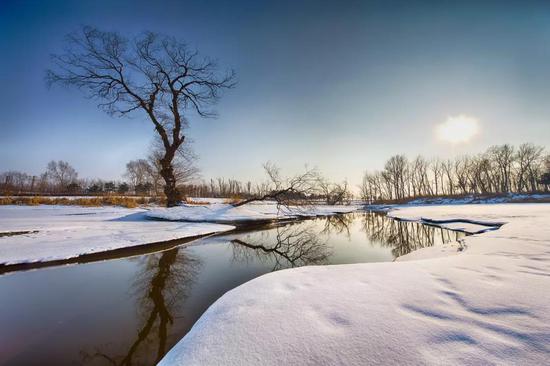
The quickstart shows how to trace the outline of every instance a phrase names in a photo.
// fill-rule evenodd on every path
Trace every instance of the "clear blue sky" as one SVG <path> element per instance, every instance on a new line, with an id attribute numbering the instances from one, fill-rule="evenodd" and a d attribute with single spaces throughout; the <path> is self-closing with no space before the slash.
<path id="1" fill-rule="evenodd" d="M 217 108 L 220 116 L 217 120 L 192 120 L 190 130 L 204 178 L 223 176 L 246 180 L 262 178 L 261 164 L 270 159 L 290 173 L 306 164 L 318 167 L 331 178 L 358 184 L 364 170 L 380 168 L 386 158 L 395 153 L 444 157 L 483 150 L 490 144 L 532 142 L 550 147 L 550 1 L 463 1 L 403 2 L 381 1 L 114 1 L 0 1 L 0 106 L 0 170 L 16 169 L 38 174 L 51 159 L 66 159 L 85 177 L 120 178 L 128 160 L 145 156 L 154 131 L 144 116 L 137 114 L 131 119 L 110 118 L 76 90 L 46 89 L 43 76 L 49 64 L 49 54 L 61 51 L 64 35 L 86 24 L 131 35 L 146 29 L 175 36 L 237 71 L 239 84 L 225 96 Z M 459 113 L 478 118 L 482 132 L 469 143 L 452 147 L 434 138 L 434 126 Z"/>

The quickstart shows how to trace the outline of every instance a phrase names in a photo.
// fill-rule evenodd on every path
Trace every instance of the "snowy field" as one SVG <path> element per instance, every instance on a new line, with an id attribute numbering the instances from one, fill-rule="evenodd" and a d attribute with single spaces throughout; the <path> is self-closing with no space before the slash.
<path id="1" fill-rule="evenodd" d="M 483 205 L 408 207 L 392 211 L 393 216 L 405 219 L 449 219 L 464 218 L 486 222 L 507 222 L 498 230 L 467 237 L 462 252 L 451 246 L 443 253 L 435 247 L 406 255 L 400 262 L 310 267 L 279 271 L 259 277 L 227 293 L 208 309 L 186 337 L 167 354 L 161 363 L 165 365 L 418 365 L 547 365 L 550 357 L 550 204 L 493 204 Z"/>
<path id="2" fill-rule="evenodd" d="M 428 197 L 415 199 L 407 203 L 410 205 L 417 205 L 434 204 L 439 205 L 462 204 L 489 204 L 510 203 L 526 201 L 534 202 L 535 201 L 543 201 L 548 202 L 550 199 L 550 194 L 530 194 L 511 193 L 492 197 L 485 197 L 477 195 L 470 195 L 458 198 L 456 197 Z"/>
<path id="3" fill-rule="evenodd" d="M 0 206 L 0 264 L 5 265 L 68 259 L 82 255 L 170 240 L 230 230 L 234 228 L 233 226 L 208 223 L 191 223 L 148 220 L 143 209 L 129 209 L 118 207 L 43 206 Z M 6 233 L 27 231 L 32 233 L 10 236 L 1 236 Z"/>
<path id="4" fill-rule="evenodd" d="M 208 222 L 229 223 L 249 221 L 259 221 L 303 217 L 326 216 L 338 213 L 345 213 L 355 211 L 362 207 L 359 205 L 339 205 L 335 206 L 323 205 L 318 205 L 310 207 L 278 207 L 275 202 L 254 202 L 239 207 L 235 207 L 229 204 L 214 201 L 210 204 L 206 205 L 186 205 L 170 208 L 160 208 L 151 210 L 147 214 L 149 217 L 168 220 L 177 220 L 199 222 Z"/>

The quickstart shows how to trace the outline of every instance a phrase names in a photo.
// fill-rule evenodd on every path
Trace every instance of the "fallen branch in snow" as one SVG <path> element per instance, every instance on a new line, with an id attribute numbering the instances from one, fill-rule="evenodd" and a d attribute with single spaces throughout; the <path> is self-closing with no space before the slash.
<path id="1" fill-rule="evenodd" d="M 305 172 L 290 178 L 282 178 L 278 167 L 273 164 L 268 162 L 263 167 L 270 180 L 269 184 L 270 188 L 267 193 L 244 200 L 232 205 L 236 207 L 242 206 L 252 202 L 271 200 L 277 202 L 277 205 L 287 207 L 292 206 L 304 206 L 312 203 L 312 200 L 319 191 L 319 172 L 315 169 L 310 169 L 306 168 Z"/>

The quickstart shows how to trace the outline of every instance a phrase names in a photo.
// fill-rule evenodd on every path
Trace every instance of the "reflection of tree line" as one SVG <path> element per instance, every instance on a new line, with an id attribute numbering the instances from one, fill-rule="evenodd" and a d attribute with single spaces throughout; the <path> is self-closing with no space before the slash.
<path id="1" fill-rule="evenodd" d="M 312 265 L 327 264 L 332 253 L 327 245 L 331 234 L 344 235 L 351 239 L 350 226 L 356 218 L 362 218 L 362 229 L 366 234 L 370 242 L 390 248 L 394 258 L 407 254 L 415 250 L 439 244 L 444 244 L 455 242 L 465 234 L 414 222 L 394 220 L 381 213 L 367 212 L 354 214 L 337 215 L 317 220 L 324 220 L 324 224 L 321 230 L 311 223 L 302 223 L 280 227 L 273 230 L 257 233 L 251 238 L 240 238 L 232 240 L 234 261 L 250 261 L 254 259 L 263 262 L 270 262 L 274 263 L 272 270 L 277 270 L 282 268 Z"/>
<path id="2" fill-rule="evenodd" d="M 351 237 L 350 226 L 356 218 L 356 215 L 352 213 L 348 214 L 342 214 L 324 217 L 317 220 L 324 220 L 324 227 L 320 234 L 329 236 L 327 235 L 336 234 L 348 236 L 348 240 Z"/>
<path id="3" fill-rule="evenodd" d="M 414 222 L 396 220 L 389 218 L 384 214 L 373 212 L 366 212 L 363 216 L 363 229 L 371 242 L 375 242 L 383 246 L 392 248 L 392 253 L 395 258 L 402 256 L 416 250 L 438 244 L 445 244 L 456 241 L 465 235 L 462 233 Z"/>
<path id="4" fill-rule="evenodd" d="M 382 214 L 369 213 L 339 215 L 320 219 L 325 221 L 322 227 L 315 225 L 315 221 L 293 224 L 255 233 L 249 237 L 242 236 L 231 241 L 234 261 L 259 261 L 265 263 L 273 263 L 272 270 L 299 266 L 328 264 L 332 252 L 327 244 L 332 234 L 345 235 L 350 238 L 350 225 L 358 218 L 362 218 L 362 228 L 371 242 L 390 248 L 395 258 L 415 250 L 439 243 L 448 243 L 459 239 L 463 234 L 417 223 L 393 220 Z M 177 307 L 186 301 L 202 263 L 199 259 L 190 256 L 187 251 L 176 248 L 161 253 L 145 256 L 140 270 L 132 284 L 132 294 L 136 297 L 139 309 L 139 315 L 142 320 L 133 343 L 122 352 L 118 351 L 108 353 L 98 348 L 92 353 L 81 351 L 82 363 L 118 365 L 149 364 L 158 362 L 167 351 L 168 329 L 174 322 L 174 312 Z"/>
<path id="5" fill-rule="evenodd" d="M 179 304 L 185 302 L 193 285 L 201 264 L 199 260 L 190 256 L 184 251 L 179 252 L 179 247 L 156 255 L 147 255 L 142 267 L 132 284 L 133 294 L 138 299 L 139 313 L 143 323 L 137 332 L 134 342 L 125 350 L 124 354 L 110 355 L 100 349 L 92 353 L 81 351 L 82 359 L 84 363 L 118 365 L 150 364 L 159 362 L 167 350 L 168 327 L 174 323 L 174 316 L 173 312 Z M 150 357 L 154 356 L 154 362 Z"/>

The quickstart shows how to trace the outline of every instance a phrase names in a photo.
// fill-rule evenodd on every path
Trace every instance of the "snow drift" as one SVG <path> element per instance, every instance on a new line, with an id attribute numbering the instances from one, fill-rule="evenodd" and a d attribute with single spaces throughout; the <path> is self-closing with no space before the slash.
<path id="1" fill-rule="evenodd" d="M 405 256 L 402 262 L 310 267 L 279 271 L 255 279 L 227 293 L 209 308 L 192 329 L 161 361 L 161 365 L 359 365 L 374 364 L 397 365 L 442 364 L 451 365 L 508 364 L 537 365 L 546 364 L 550 356 L 550 204 L 493 204 L 495 205 L 411 207 L 391 212 L 396 218 L 409 219 L 424 217 L 435 219 L 465 218 L 487 222 L 507 222 L 498 230 L 467 237 L 465 243 L 467 249 L 461 252 L 451 251 L 442 256 L 435 247 Z"/>

